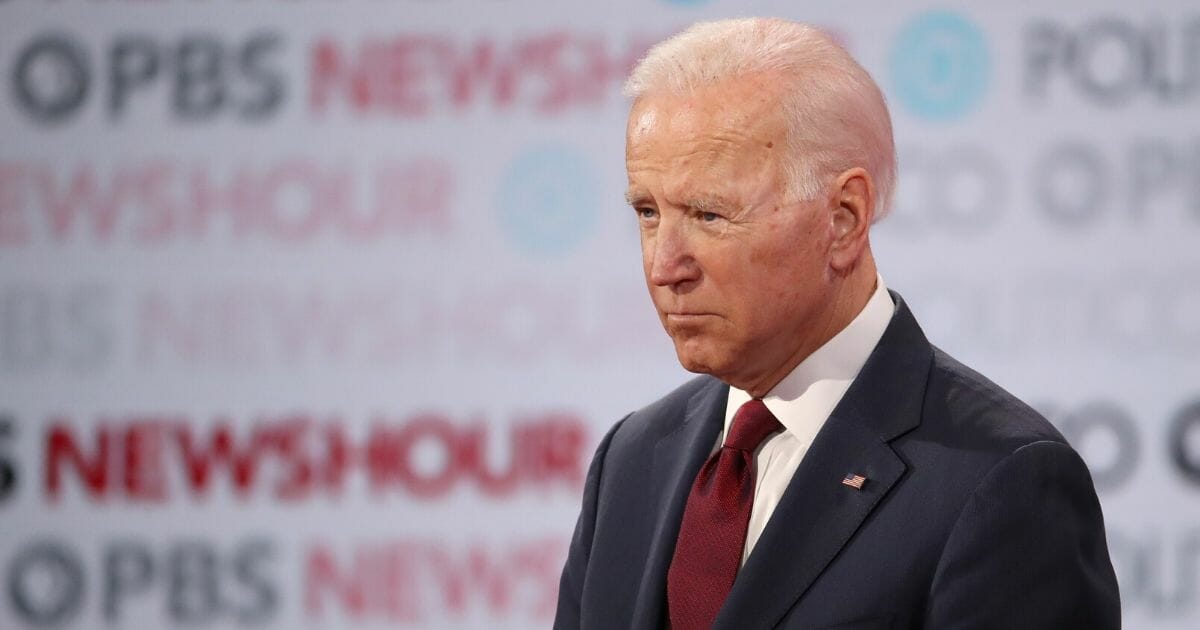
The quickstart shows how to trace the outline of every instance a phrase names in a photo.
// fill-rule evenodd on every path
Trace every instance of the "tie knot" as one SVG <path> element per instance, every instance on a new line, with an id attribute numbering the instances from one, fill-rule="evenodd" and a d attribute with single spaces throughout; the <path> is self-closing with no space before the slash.
<path id="1" fill-rule="evenodd" d="M 752 399 L 742 405 L 735 414 L 728 434 L 724 442 L 724 446 L 747 451 L 754 451 L 767 436 L 784 428 L 760 399 Z"/>

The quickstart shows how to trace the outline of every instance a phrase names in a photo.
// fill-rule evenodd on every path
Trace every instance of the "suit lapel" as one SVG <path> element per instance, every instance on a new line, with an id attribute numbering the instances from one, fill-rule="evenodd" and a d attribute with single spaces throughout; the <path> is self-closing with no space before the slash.
<path id="1" fill-rule="evenodd" d="M 793 477 L 737 579 L 713 628 L 774 627 L 828 566 L 905 472 L 906 466 L 887 443 L 918 425 L 932 355 L 930 346 L 901 299 L 893 293 L 896 307 L 893 319 L 862 371 L 818 434 Z M 840 482 L 849 472 L 868 478 L 859 491 Z"/>
<path id="2" fill-rule="evenodd" d="M 728 387 L 714 379 L 710 384 L 691 398 L 684 413 L 684 420 L 676 430 L 663 437 L 654 447 L 651 477 L 647 482 L 654 485 L 650 495 L 656 502 L 650 509 L 657 509 L 654 531 L 633 615 L 633 628 L 657 629 L 665 626 L 666 579 L 687 498 L 696 475 L 710 453 L 723 426 Z"/>
<path id="3" fill-rule="evenodd" d="M 828 425 L 838 429 L 821 432 L 798 469 L 741 572 L 715 624 L 715 628 L 766 628 L 775 625 L 820 575 L 904 472 L 905 466 L 887 445 L 855 423 L 838 421 Z M 840 483 L 847 472 L 868 478 L 860 491 Z"/>

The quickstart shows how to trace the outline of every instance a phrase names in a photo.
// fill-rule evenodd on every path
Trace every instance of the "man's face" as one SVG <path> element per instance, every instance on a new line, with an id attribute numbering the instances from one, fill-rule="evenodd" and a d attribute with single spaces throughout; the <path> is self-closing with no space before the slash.
<path id="1" fill-rule="evenodd" d="M 829 276 L 828 254 L 832 233 L 824 201 L 798 202 L 786 198 L 781 166 L 787 157 L 786 136 L 778 101 L 768 83 L 749 78 L 703 88 L 693 95 L 648 94 L 635 102 L 628 125 L 626 157 L 630 202 L 639 218 L 645 278 L 662 324 L 673 340 L 680 363 L 690 371 L 711 374 L 742 389 L 751 389 L 774 377 L 784 363 L 793 365 L 813 350 L 807 340 L 820 337 L 828 326 Z"/>

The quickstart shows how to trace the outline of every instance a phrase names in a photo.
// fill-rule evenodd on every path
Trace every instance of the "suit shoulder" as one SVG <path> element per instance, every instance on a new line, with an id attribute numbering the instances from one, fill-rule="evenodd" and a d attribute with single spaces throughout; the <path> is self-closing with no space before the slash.
<path id="1" fill-rule="evenodd" d="M 933 347 L 933 361 L 925 404 L 924 422 L 932 422 L 934 427 L 969 443 L 971 447 L 1003 456 L 1035 442 L 1053 442 L 1067 445 L 1065 438 L 1043 415 L 997 384 L 938 348 Z"/>
<path id="2" fill-rule="evenodd" d="M 725 394 L 725 384 L 710 376 L 702 375 L 689 380 L 661 398 L 629 414 L 621 423 L 620 427 L 613 437 L 614 446 L 631 442 L 644 444 L 648 440 L 655 442 L 663 436 L 677 429 L 684 420 L 691 405 L 701 396 L 716 396 Z"/>

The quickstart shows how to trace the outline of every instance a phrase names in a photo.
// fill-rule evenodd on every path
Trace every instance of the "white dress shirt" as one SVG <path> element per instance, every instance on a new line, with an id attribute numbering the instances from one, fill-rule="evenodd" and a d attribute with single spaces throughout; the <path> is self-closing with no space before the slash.
<path id="1" fill-rule="evenodd" d="M 881 278 L 877 276 L 876 289 L 861 312 L 841 331 L 802 361 L 763 398 L 764 403 L 784 427 L 783 431 L 768 437 L 760 446 L 755 457 L 756 470 L 755 491 L 742 561 L 746 561 L 798 466 L 819 431 L 856 377 L 882 336 L 893 314 L 894 304 Z M 730 387 L 724 426 L 714 451 L 722 444 L 737 409 L 752 397 L 744 391 Z"/>

